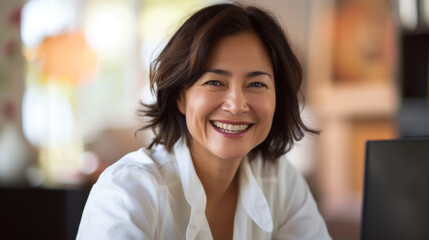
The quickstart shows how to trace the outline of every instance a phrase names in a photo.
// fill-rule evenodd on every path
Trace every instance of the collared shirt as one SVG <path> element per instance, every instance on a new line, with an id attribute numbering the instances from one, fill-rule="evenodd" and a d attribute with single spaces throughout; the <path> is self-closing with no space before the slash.
<path id="1" fill-rule="evenodd" d="M 213 239 L 205 213 L 206 195 L 201 182 L 196 173 L 186 141 L 182 138 L 175 145 L 172 153 L 167 152 L 163 146 L 159 146 L 152 150 L 141 149 L 125 156 L 104 171 L 92 188 L 83 213 L 78 233 L 77 239 Z M 318 211 L 316 204 L 304 179 L 285 158 L 281 158 L 275 163 L 263 162 L 260 155 L 249 162 L 246 157 L 241 164 L 238 172 L 239 194 L 234 221 L 233 239 L 330 239 L 325 223 Z"/>

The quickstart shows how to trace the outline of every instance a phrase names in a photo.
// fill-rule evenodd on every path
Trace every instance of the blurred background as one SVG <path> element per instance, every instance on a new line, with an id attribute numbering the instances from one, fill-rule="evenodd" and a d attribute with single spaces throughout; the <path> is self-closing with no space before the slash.
<path id="1" fill-rule="evenodd" d="M 31 221 L 23 217 L 27 208 L 42 208 L 41 215 L 64 219 L 66 227 L 56 229 L 62 238 L 73 239 L 88 190 L 103 170 L 125 154 L 147 145 L 153 135 L 150 131 L 134 133 L 145 122 L 135 114 L 140 101 L 149 102 L 154 100 L 149 88 L 148 75 L 150 63 L 181 23 L 193 12 L 207 5 L 223 1 L 195 0 L 126 0 L 120 1 L 82 0 L 1 0 L 0 5 L 0 193 L 1 215 L 14 214 L 22 218 L 2 218 L 1 223 L 11 229 L 20 222 Z M 239 2 L 259 5 L 273 12 L 285 29 L 304 69 L 303 100 L 303 118 L 311 126 L 322 130 L 320 137 L 306 136 L 289 154 L 289 159 L 306 177 L 334 239 L 359 239 L 359 234 L 364 170 L 365 142 L 369 140 L 429 135 L 429 0 L 251 0 Z M 34 231 L 43 232 L 46 221 L 35 217 L 31 218 Z"/>

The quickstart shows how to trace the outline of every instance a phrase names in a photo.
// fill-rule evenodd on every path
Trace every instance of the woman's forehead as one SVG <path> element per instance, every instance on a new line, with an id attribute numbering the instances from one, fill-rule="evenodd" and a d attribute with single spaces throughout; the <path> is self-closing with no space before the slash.
<path id="1" fill-rule="evenodd" d="M 233 68 L 238 68 L 247 69 L 253 71 L 257 70 L 266 72 L 272 75 L 273 69 L 270 57 L 266 50 L 265 46 L 262 42 L 258 35 L 252 32 L 245 32 L 237 34 L 225 36 L 221 38 L 214 44 L 206 58 L 205 66 L 205 70 L 212 69 L 221 69 L 227 71 Z"/>

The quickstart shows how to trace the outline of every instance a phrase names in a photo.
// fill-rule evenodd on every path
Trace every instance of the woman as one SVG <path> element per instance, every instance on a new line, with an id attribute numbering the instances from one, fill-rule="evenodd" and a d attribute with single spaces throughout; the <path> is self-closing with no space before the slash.
<path id="1" fill-rule="evenodd" d="M 294 141 L 301 139 L 304 132 L 319 133 L 306 127 L 300 118 L 297 95 L 301 82 L 302 75 L 300 66 L 277 22 L 267 12 L 255 7 L 244 7 L 234 4 L 222 4 L 204 8 L 193 15 L 179 28 L 153 64 L 150 75 L 152 87 L 156 92 L 157 102 L 150 105 L 143 104 L 142 114 L 152 120 L 141 129 L 151 128 L 155 130 L 155 137 L 149 148 L 130 153 L 106 170 L 92 189 L 85 208 L 77 238 L 86 239 L 330 239 L 324 222 L 304 180 L 283 156 L 291 147 Z"/>

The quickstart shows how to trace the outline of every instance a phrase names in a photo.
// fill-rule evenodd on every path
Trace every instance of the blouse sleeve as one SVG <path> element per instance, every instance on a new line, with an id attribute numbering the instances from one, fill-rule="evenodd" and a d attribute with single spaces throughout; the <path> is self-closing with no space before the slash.
<path id="1" fill-rule="evenodd" d="M 274 239 L 303 240 L 320 240 L 331 239 L 324 220 L 320 214 L 316 203 L 303 176 L 289 163 L 287 159 L 282 159 L 279 169 L 279 173 L 282 184 L 279 185 L 280 199 L 280 208 L 283 215 L 281 218 L 282 220 L 278 228 L 275 232 Z"/>
<path id="2" fill-rule="evenodd" d="M 158 212 L 156 187 L 153 183 L 153 178 L 142 169 L 136 166 L 121 165 L 117 165 L 109 168 L 101 174 L 97 182 L 92 188 L 85 206 L 76 239 L 156 239 L 155 235 L 157 223 L 157 212 Z"/>

